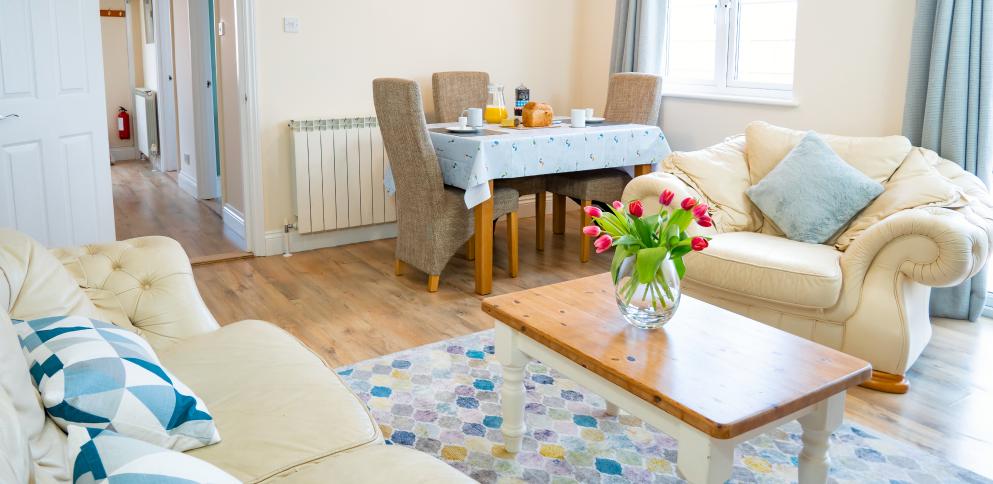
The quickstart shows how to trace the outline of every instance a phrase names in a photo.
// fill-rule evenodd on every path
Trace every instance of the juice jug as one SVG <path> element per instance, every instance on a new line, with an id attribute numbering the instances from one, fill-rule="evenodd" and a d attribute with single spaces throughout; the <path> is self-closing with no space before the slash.
<path id="1" fill-rule="evenodd" d="M 502 85 L 490 84 L 488 88 L 488 99 L 484 113 L 484 119 L 486 123 L 494 124 L 498 124 L 507 117 L 507 110 L 504 98 L 504 90 Z"/>

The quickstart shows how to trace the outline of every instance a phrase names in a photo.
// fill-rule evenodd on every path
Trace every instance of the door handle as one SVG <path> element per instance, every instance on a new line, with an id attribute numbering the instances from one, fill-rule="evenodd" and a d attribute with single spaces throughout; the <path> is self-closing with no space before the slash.
<path id="1" fill-rule="evenodd" d="M 20 115 L 15 113 L 10 113 L 12 114 L 0 114 L 0 121 L 5 120 L 9 118 L 20 118 Z"/>
<path id="2" fill-rule="evenodd" d="M 206 87 L 210 88 L 212 86 L 212 82 L 208 80 L 207 82 L 206 80 Z"/>

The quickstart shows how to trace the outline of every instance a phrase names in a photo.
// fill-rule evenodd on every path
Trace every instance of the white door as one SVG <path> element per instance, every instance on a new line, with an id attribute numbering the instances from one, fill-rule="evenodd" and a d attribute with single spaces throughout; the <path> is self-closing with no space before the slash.
<path id="1" fill-rule="evenodd" d="M 107 124 L 105 120 L 105 99 L 98 0 L 0 0 L 0 117 L 0 218 L 0 226 L 16 228 L 48 246 L 64 246 L 115 240 Z"/>
<path id="2" fill-rule="evenodd" d="M 213 37 L 212 4 L 209 0 L 189 0 L 190 40 L 193 81 L 193 93 L 197 159 L 197 197 L 201 199 L 212 199 L 220 196 L 217 153 L 214 67 L 213 54 L 214 50 Z"/>
<path id="3" fill-rule="evenodd" d="M 157 161 L 156 168 L 160 171 L 175 171 L 179 169 L 179 139 L 177 129 L 176 96 L 176 87 L 173 57 L 172 23 L 171 0 L 153 0 L 154 17 L 156 24 L 156 54 L 159 74 L 157 100 L 158 104 L 160 155 Z"/>

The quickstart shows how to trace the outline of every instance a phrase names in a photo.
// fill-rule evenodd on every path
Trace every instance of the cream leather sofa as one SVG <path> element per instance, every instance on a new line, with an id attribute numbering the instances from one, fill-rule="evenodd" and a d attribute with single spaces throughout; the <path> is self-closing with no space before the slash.
<path id="1" fill-rule="evenodd" d="M 361 403 L 324 361 L 287 332 L 267 322 L 243 321 L 220 327 L 206 308 L 194 282 L 189 260 L 177 242 L 163 237 L 146 237 L 120 242 L 50 252 L 20 233 L 0 228 L 0 360 L 0 483 L 62 483 L 72 481 L 66 454 L 66 436 L 46 415 L 29 375 L 9 318 L 26 319 L 55 315 L 87 315 L 128 328 L 148 339 L 165 365 L 202 398 L 213 415 L 223 440 L 188 453 L 215 465 L 244 482 L 294 483 L 405 483 L 474 482 L 455 469 L 423 453 L 405 447 L 385 445 L 378 426 Z"/>
<path id="2" fill-rule="evenodd" d="M 936 173 L 907 181 L 917 184 L 909 193 L 934 189 L 929 182 L 941 178 L 956 189 L 954 208 L 928 206 L 900 211 L 879 220 L 864 221 L 860 230 L 826 246 L 790 241 L 749 200 L 744 191 L 757 181 L 795 145 L 803 133 L 753 122 L 744 135 L 699 151 L 674 153 L 663 162 L 661 171 L 633 179 L 624 191 L 623 201 L 642 200 L 648 213 L 659 208 L 658 195 L 667 188 L 675 193 L 677 201 L 690 195 L 711 205 L 715 227 L 695 230 L 713 236 L 709 249 L 686 257 L 687 272 L 682 285 L 686 294 L 867 360 L 874 366 L 873 378 L 864 386 L 894 393 L 906 393 L 909 383 L 905 376 L 930 339 L 929 297 L 931 287 L 956 285 L 981 270 L 989 256 L 993 234 L 993 212 L 987 189 L 977 178 L 930 151 L 912 147 L 905 137 L 859 138 L 824 136 L 841 157 L 890 189 L 889 181 L 904 163 L 928 164 Z"/>

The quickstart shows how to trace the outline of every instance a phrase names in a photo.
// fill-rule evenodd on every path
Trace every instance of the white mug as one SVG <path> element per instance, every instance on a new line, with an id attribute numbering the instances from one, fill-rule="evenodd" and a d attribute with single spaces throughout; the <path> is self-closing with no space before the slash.
<path id="1" fill-rule="evenodd" d="M 586 108 L 585 111 L 586 120 L 591 120 L 594 116 L 594 109 L 592 108 Z"/>
<path id="2" fill-rule="evenodd" d="M 466 129 L 467 127 L 468 122 L 468 118 L 464 116 L 458 118 L 458 124 L 460 129 Z"/>
<path id="3" fill-rule="evenodd" d="M 586 109 L 572 109 L 570 122 L 572 127 L 578 128 L 582 128 L 586 127 Z"/>
<path id="4" fill-rule="evenodd" d="M 467 117 L 467 125 L 471 127 L 478 128 L 483 127 L 483 110 L 480 108 L 466 108 L 461 114 L 462 116 Z"/>

